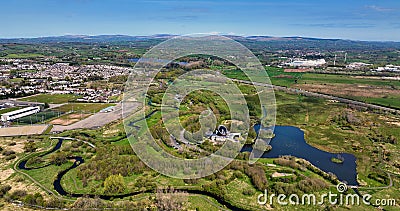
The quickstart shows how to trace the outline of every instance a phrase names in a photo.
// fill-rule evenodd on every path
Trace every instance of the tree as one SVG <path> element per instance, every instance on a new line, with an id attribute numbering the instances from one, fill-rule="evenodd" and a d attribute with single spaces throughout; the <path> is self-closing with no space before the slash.
<path id="1" fill-rule="evenodd" d="M 188 194 L 184 192 L 180 192 L 175 190 L 171 187 L 167 189 L 166 190 L 158 189 L 156 195 L 156 204 L 158 209 L 161 210 L 169 211 L 176 210 L 184 210 L 186 204 L 188 200 Z"/>
<path id="2" fill-rule="evenodd" d="M 35 152 L 37 148 L 35 142 L 33 141 L 29 141 L 25 143 L 24 146 L 24 151 L 27 152 Z"/>
<path id="3" fill-rule="evenodd" d="M 62 152 L 58 152 L 54 154 L 51 157 L 51 159 L 52 163 L 59 166 L 67 162 L 67 157 L 66 153 Z"/>
<path id="4" fill-rule="evenodd" d="M 121 192 L 125 191 L 126 187 L 123 176 L 120 174 L 116 175 L 112 175 L 107 178 L 106 179 L 104 182 L 104 193 L 106 194 L 110 194 L 123 193 Z"/>
<path id="5" fill-rule="evenodd" d="M 79 210 L 91 210 L 104 208 L 106 205 L 103 200 L 102 200 L 98 198 L 93 198 L 95 199 L 82 197 L 80 198 L 78 198 L 74 203 L 72 207 Z"/>

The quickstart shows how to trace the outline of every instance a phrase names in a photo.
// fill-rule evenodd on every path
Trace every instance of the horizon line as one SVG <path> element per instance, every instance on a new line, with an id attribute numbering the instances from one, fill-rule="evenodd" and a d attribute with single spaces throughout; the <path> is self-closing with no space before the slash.
<path id="1" fill-rule="evenodd" d="M 26 39 L 35 39 L 52 38 L 67 37 L 69 36 L 79 38 L 79 36 L 86 37 L 110 36 L 116 36 L 139 37 L 147 37 L 164 35 L 165 36 L 179 36 L 192 35 L 190 34 L 179 34 L 159 33 L 154 34 L 140 35 L 139 34 L 135 35 L 125 34 L 74 34 L 52 35 L 35 36 L 17 37 L 0 37 L 0 40 Z M 250 37 L 259 37 L 282 38 L 306 38 L 310 39 L 333 40 L 343 40 L 347 41 L 370 42 L 393 42 L 398 43 L 400 40 L 397 41 L 393 40 L 364 40 L 360 39 L 338 38 L 316 37 L 311 36 L 289 35 L 284 36 L 268 35 L 257 34 L 253 35 L 234 34 L 226 33 L 217 33 L 213 32 L 211 33 L 192 33 L 195 34 L 205 34 L 225 36 L 227 37 L 231 36 L 247 38 Z"/>

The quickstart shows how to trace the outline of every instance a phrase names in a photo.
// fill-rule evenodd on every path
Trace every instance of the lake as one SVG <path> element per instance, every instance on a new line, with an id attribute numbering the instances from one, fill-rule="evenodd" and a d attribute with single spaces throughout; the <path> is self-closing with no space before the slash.
<path id="1" fill-rule="evenodd" d="M 331 153 L 318 149 L 307 144 L 302 130 L 296 127 L 290 126 L 276 126 L 274 131 L 275 137 L 271 140 L 270 145 L 272 146 L 272 150 L 263 154 L 262 158 L 277 158 L 284 155 L 289 155 L 304 159 L 310 162 L 315 166 L 325 172 L 330 172 L 336 175 L 341 181 L 351 185 L 358 185 L 356 167 L 356 158 L 354 155 L 346 153 Z M 339 164 L 331 161 L 330 159 L 339 155 L 344 158 L 344 162 Z M 252 151 L 252 145 L 246 145 L 242 148 L 242 152 L 246 152 Z M 260 125 L 254 127 L 258 133 Z"/>

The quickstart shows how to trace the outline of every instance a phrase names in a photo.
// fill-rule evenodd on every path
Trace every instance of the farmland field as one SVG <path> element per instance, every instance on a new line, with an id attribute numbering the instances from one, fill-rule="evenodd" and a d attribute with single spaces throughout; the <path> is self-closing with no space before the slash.
<path id="1" fill-rule="evenodd" d="M 374 104 L 395 108 L 400 108 L 400 85 L 400 81 L 384 79 L 377 77 L 362 77 L 343 75 L 335 75 L 311 73 L 306 73 L 284 72 L 284 70 L 280 68 L 267 67 L 266 69 L 272 84 L 275 85 L 301 89 L 309 91 L 332 95 Z M 241 70 L 224 70 L 223 73 L 229 77 L 232 78 L 244 80 L 248 80 L 248 79 Z M 266 83 L 266 78 L 258 77 L 256 72 L 256 82 Z"/>

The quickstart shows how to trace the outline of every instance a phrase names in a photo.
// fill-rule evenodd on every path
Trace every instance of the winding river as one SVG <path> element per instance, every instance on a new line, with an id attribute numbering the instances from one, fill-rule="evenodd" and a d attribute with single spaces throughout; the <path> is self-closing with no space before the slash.
<path id="1" fill-rule="evenodd" d="M 331 157 L 337 157 L 338 154 L 335 154 L 323 151 L 313 147 L 307 144 L 304 138 L 304 132 L 297 127 L 287 126 L 275 126 L 275 136 L 271 141 L 272 150 L 263 154 L 262 158 L 276 158 L 285 155 L 290 155 L 308 160 L 310 162 L 317 167 L 326 172 L 331 172 L 337 176 L 342 181 L 344 181 L 351 185 L 358 185 L 356 178 L 356 159 L 354 155 L 345 153 L 339 153 L 344 158 L 344 162 L 340 164 L 331 161 Z M 83 158 L 79 156 L 68 157 L 69 160 L 74 160 L 73 165 L 66 169 L 58 173 L 56 179 L 53 183 L 54 189 L 57 193 L 63 196 L 77 197 L 81 197 L 85 196 L 90 197 L 98 197 L 106 200 L 118 198 L 123 198 L 137 195 L 143 193 L 153 193 L 154 190 L 141 191 L 118 195 L 103 195 L 87 194 L 69 193 L 62 187 L 61 182 L 63 176 L 73 169 L 77 167 L 85 162 Z M 183 190 L 193 194 L 199 194 L 209 196 L 217 200 L 221 204 L 232 210 L 243 210 L 234 206 L 223 200 L 220 196 L 216 196 L 207 192 L 199 190 L 190 190 Z M 65 139 L 59 138 L 57 144 L 50 150 L 38 156 L 39 157 L 43 157 L 52 153 L 60 149 Z M 18 169 L 28 170 L 44 168 L 53 164 L 47 164 L 43 166 L 31 168 L 26 166 L 28 159 L 24 159 L 18 165 Z M 245 145 L 242 149 L 243 152 L 252 150 L 252 145 Z M 154 114 L 154 110 L 144 118 L 147 118 Z M 259 129 L 259 126 L 255 125 L 256 133 Z M 134 122 L 130 125 L 133 126 Z"/>
<path id="2" fill-rule="evenodd" d="M 61 183 L 63 176 L 73 169 L 84 163 L 84 159 L 79 156 L 68 157 L 69 160 L 74 160 L 73 165 L 66 169 L 58 173 L 56 179 L 53 183 L 54 190 L 59 194 L 63 196 L 74 197 L 74 198 L 81 197 L 92 197 L 90 198 L 98 197 L 105 200 L 116 199 L 121 199 L 126 197 L 135 196 L 144 193 L 154 193 L 155 190 L 150 190 L 133 192 L 125 194 L 115 195 L 107 195 L 87 194 L 69 193 L 62 187 Z M 230 210 L 238 211 L 242 211 L 243 209 L 234 206 L 224 200 L 219 196 L 214 195 L 208 192 L 203 191 L 199 190 L 183 189 L 181 190 L 191 194 L 199 194 L 208 196 L 213 198 Z M 26 159 L 21 161 L 18 165 L 19 169 L 28 171 L 34 169 L 39 169 L 44 168 L 52 164 L 48 164 L 40 167 L 30 168 L 26 166 L 28 159 Z M 52 153 L 56 151 L 61 148 L 64 139 L 60 138 L 57 143 L 56 146 L 49 151 L 42 154 L 37 157 L 43 157 Z"/>

